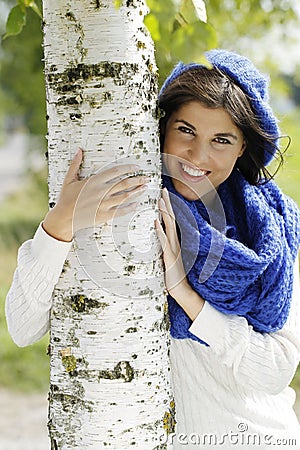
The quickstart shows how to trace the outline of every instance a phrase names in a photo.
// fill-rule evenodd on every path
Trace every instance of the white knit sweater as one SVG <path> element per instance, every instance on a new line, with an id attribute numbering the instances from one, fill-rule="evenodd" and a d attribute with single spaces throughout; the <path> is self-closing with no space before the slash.
<path id="1" fill-rule="evenodd" d="M 273 448 L 300 449 L 300 428 L 293 410 L 295 392 L 288 386 L 298 365 L 300 350 L 300 294 L 298 270 L 296 265 L 292 305 L 288 320 L 283 329 L 275 333 L 265 334 L 256 333 L 243 317 L 220 313 L 206 302 L 204 308 L 192 324 L 190 331 L 210 345 L 207 347 L 189 339 L 180 340 L 172 339 L 170 352 L 177 423 L 176 435 L 169 437 L 173 442 L 174 450 L 181 449 L 268 449 Z M 38 340 L 48 331 L 52 292 L 60 274 L 71 244 L 58 241 L 49 236 L 40 225 L 33 239 L 24 243 L 19 250 L 17 268 L 15 272 L 13 282 L 6 299 L 6 315 L 9 332 L 17 345 L 26 346 Z"/>

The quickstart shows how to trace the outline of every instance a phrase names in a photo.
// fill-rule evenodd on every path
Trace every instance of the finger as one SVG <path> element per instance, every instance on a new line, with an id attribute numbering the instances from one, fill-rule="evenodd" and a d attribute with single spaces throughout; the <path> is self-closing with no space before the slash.
<path id="1" fill-rule="evenodd" d="M 165 187 L 162 191 L 163 200 L 165 203 L 166 209 L 168 213 L 168 215 L 172 222 L 172 226 L 174 230 L 174 243 L 176 251 L 176 252 L 180 251 L 180 247 L 177 230 L 176 223 L 176 219 L 172 205 L 170 200 L 170 196 L 168 191 Z"/>
<path id="2" fill-rule="evenodd" d="M 163 250 L 163 257 L 165 268 L 165 277 L 167 288 L 169 291 L 175 287 L 185 279 L 186 275 L 182 264 L 181 255 L 179 254 L 175 255 L 172 251 L 169 241 L 159 221 L 155 219 L 155 226 L 157 233 L 159 239 Z"/>
<path id="3" fill-rule="evenodd" d="M 131 175 L 136 174 L 137 171 L 140 170 L 140 166 L 139 166 L 135 164 L 120 164 L 109 169 L 102 171 L 101 169 L 100 171 L 96 176 L 95 174 L 95 179 L 99 174 L 101 177 L 101 181 L 107 183 L 113 183 L 119 180 L 117 179 L 126 176 Z"/>
<path id="4" fill-rule="evenodd" d="M 170 199 L 169 193 L 167 189 L 165 187 L 162 191 L 162 197 L 165 203 L 167 211 L 168 211 L 169 215 L 173 220 L 175 223 L 175 216 L 172 205 Z"/>
<path id="5" fill-rule="evenodd" d="M 176 223 L 173 217 L 171 217 L 168 210 L 167 209 L 165 202 L 163 198 L 162 197 L 159 201 L 159 208 L 162 214 L 162 218 L 165 226 L 166 232 L 166 234 L 170 242 L 171 247 L 175 254 L 180 250 L 176 227 Z"/>
<path id="6" fill-rule="evenodd" d="M 134 177 L 130 177 L 118 182 L 114 185 L 111 187 L 110 192 L 109 190 L 110 195 L 117 195 L 121 194 L 125 191 L 130 191 L 136 188 L 137 187 L 145 185 L 146 183 L 150 181 L 150 178 L 146 176 L 136 176 Z"/>
<path id="7" fill-rule="evenodd" d="M 76 180 L 78 180 L 78 176 L 81 163 L 82 163 L 83 155 L 83 151 L 82 149 L 78 149 L 77 153 L 75 155 L 72 160 L 64 180 L 64 184 L 68 184 Z"/>
<path id="8" fill-rule="evenodd" d="M 138 204 L 137 202 L 130 202 L 130 203 L 119 205 L 110 209 L 111 217 L 111 218 L 120 217 L 124 216 L 135 211 L 136 211 Z"/>
<path id="9" fill-rule="evenodd" d="M 145 185 L 140 185 L 135 188 L 129 191 L 124 191 L 114 195 L 104 196 L 103 195 L 99 202 L 104 202 L 107 206 L 107 208 L 117 207 L 129 202 L 133 201 L 135 198 L 141 195 L 147 190 L 147 186 Z"/>
<path id="10" fill-rule="evenodd" d="M 167 244 L 167 237 L 165 233 L 161 224 L 158 219 L 155 219 L 155 223 L 154 221 L 156 231 L 162 248 L 162 251 L 165 252 Z"/>
<path id="11" fill-rule="evenodd" d="M 170 241 L 165 233 L 161 224 L 159 220 L 155 220 L 155 226 L 157 233 L 163 252 L 163 257 L 166 271 L 168 272 L 174 268 L 175 267 L 179 257 L 178 255 L 176 256 L 172 250 L 170 243 Z"/>
<path id="12" fill-rule="evenodd" d="M 138 203 L 136 202 L 132 202 L 130 203 L 125 205 L 121 207 L 112 208 L 104 213 L 102 208 L 98 208 L 98 210 L 96 214 L 95 223 L 100 224 L 102 224 L 109 221 L 115 219 L 113 218 L 124 216 L 136 210 Z"/>

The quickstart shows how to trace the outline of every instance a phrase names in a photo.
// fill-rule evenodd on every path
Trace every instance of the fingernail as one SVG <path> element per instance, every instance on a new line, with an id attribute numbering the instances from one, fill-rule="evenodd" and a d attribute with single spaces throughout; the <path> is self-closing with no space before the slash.
<path id="1" fill-rule="evenodd" d="M 79 148 L 76 153 L 75 156 L 75 157 L 79 156 L 80 152 L 81 154 L 82 149 L 80 148 Z"/>

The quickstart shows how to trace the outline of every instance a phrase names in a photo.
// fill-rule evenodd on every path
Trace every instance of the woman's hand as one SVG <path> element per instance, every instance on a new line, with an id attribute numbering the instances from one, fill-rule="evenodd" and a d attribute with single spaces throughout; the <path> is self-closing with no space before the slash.
<path id="1" fill-rule="evenodd" d="M 134 210 L 137 205 L 136 199 L 145 189 L 149 178 L 145 176 L 132 176 L 140 168 L 132 164 L 120 165 L 94 175 L 83 180 L 79 180 L 78 175 L 83 156 L 83 151 L 79 149 L 72 161 L 65 177 L 59 198 L 55 206 L 47 214 L 43 223 L 43 227 L 48 234 L 59 240 L 66 241 L 72 241 L 75 232 L 83 228 L 93 227 L 96 224 L 102 224 L 115 217 L 125 215 Z"/>
<path id="2" fill-rule="evenodd" d="M 176 292 L 180 292 L 188 283 L 184 269 L 181 256 L 181 250 L 177 234 L 175 216 L 171 204 L 168 192 L 165 188 L 162 191 L 162 197 L 159 201 L 159 209 L 161 213 L 165 231 L 160 223 L 157 219 L 155 223 L 158 235 L 163 251 L 163 257 L 165 268 L 165 281 L 168 292 L 175 298 L 176 296 Z"/>
<path id="3" fill-rule="evenodd" d="M 185 311 L 193 321 L 202 309 L 205 301 L 194 291 L 188 282 L 183 265 L 181 255 L 181 250 L 177 234 L 175 218 L 167 189 L 162 189 L 162 197 L 159 201 L 159 208 L 162 215 L 162 219 L 165 227 L 165 231 L 158 220 L 155 221 L 155 225 L 157 232 L 163 251 L 163 257 L 165 268 L 165 281 L 167 290 L 170 294 Z"/>

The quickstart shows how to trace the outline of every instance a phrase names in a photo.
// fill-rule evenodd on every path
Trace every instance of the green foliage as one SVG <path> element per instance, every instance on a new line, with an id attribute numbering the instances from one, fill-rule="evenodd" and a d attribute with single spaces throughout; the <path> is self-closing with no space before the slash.
<path id="1" fill-rule="evenodd" d="M 43 70 L 43 63 L 42 36 L 41 25 L 39 17 L 31 9 L 27 11 L 27 24 L 24 28 L 21 34 L 13 37 L 2 42 L 2 49 L 0 63 L 1 76 L 0 81 L 0 94 L 2 91 L 3 101 L 0 107 L 4 108 L 7 115 L 13 118 L 17 118 L 21 117 L 26 127 L 30 133 L 40 135 L 46 135 L 46 112 L 45 89 Z"/>
<path id="2" fill-rule="evenodd" d="M 234 49 L 238 40 L 245 37 L 257 39 L 265 35 L 274 26 L 281 26 L 282 34 L 290 21 L 296 20 L 295 3 L 293 0 L 274 0 L 270 1 L 258 0 L 205 0 L 208 18 L 212 23 L 216 31 L 218 40 L 220 47 L 225 47 Z"/>
<path id="3" fill-rule="evenodd" d="M 291 138 L 291 144 L 285 155 L 285 164 L 276 177 L 277 182 L 285 193 L 294 199 L 300 208 L 300 192 L 299 188 L 300 184 L 300 131 L 299 127 L 300 115 L 300 109 L 298 108 L 286 116 L 282 118 L 280 125 L 282 132 L 288 134 Z M 284 145 L 286 145 L 286 139 Z"/>
<path id="4" fill-rule="evenodd" d="M 47 196 L 46 170 L 39 173 L 34 173 L 28 174 L 28 180 L 22 190 L 12 195 L 0 204 L 0 253 L 13 249 L 21 244 L 25 240 L 30 238 L 34 233 L 42 217 L 46 214 L 48 201 Z M 8 280 L 1 280 L 1 276 L 6 270 L 6 263 L 5 258 L 0 258 L 0 285 Z"/>
<path id="5" fill-rule="evenodd" d="M 206 50 L 216 46 L 216 34 L 214 28 L 200 19 L 205 17 L 200 7 L 203 3 L 195 0 L 182 0 L 179 2 L 175 0 L 165 0 L 162 2 L 155 0 L 146 0 L 151 12 L 145 17 L 145 24 L 149 30 L 155 43 L 157 64 L 159 65 L 160 83 L 178 61 L 186 62 L 203 60 L 202 54 Z"/>
<path id="6" fill-rule="evenodd" d="M 32 237 L 39 223 L 47 210 L 47 197 L 46 176 L 45 172 L 32 175 L 22 190 L 0 204 L 0 330 L 0 339 L 1 343 L 0 350 L 0 386 L 15 390 L 28 391 L 46 390 L 49 382 L 49 357 L 45 354 L 49 336 L 44 337 L 41 341 L 27 348 L 18 348 L 13 342 L 8 333 L 5 321 L 4 308 L 5 298 L 11 282 L 16 265 L 17 250 L 21 243 Z"/>
<path id="7" fill-rule="evenodd" d="M 195 17 L 204 22 L 208 21 L 207 20 L 206 8 L 205 5 L 204 0 L 181 0 L 180 13 L 180 14 L 184 19 L 187 22 L 193 22 L 195 19 Z"/>
<path id="8" fill-rule="evenodd" d="M 5 39 L 10 36 L 19 34 L 23 29 L 26 23 L 26 17 L 27 9 L 30 8 L 42 19 L 42 15 L 40 9 L 36 2 L 32 0 L 18 0 L 18 4 L 12 8 L 9 14 L 6 25 L 6 32 L 2 39 Z"/>
<path id="9" fill-rule="evenodd" d="M 13 390 L 25 392 L 29 392 L 46 391 L 49 384 L 49 358 L 46 354 L 46 350 L 49 339 L 47 335 L 40 342 L 26 348 L 19 348 L 14 344 L 7 331 L 5 326 L 3 302 L 2 301 L 5 297 L 6 291 L 0 286 L 0 294 L 1 302 L 0 311 L 1 315 L 0 322 L 0 337 L 1 341 L 0 354 L 1 365 L 0 366 L 0 384 L 1 388 L 7 388 Z"/>
<path id="10" fill-rule="evenodd" d="M 2 39 L 4 39 L 10 36 L 19 34 L 22 30 L 26 23 L 26 10 L 25 10 L 19 5 L 15 5 L 17 6 L 13 7 L 9 14 L 7 21 L 6 28 L 6 32 Z"/>

